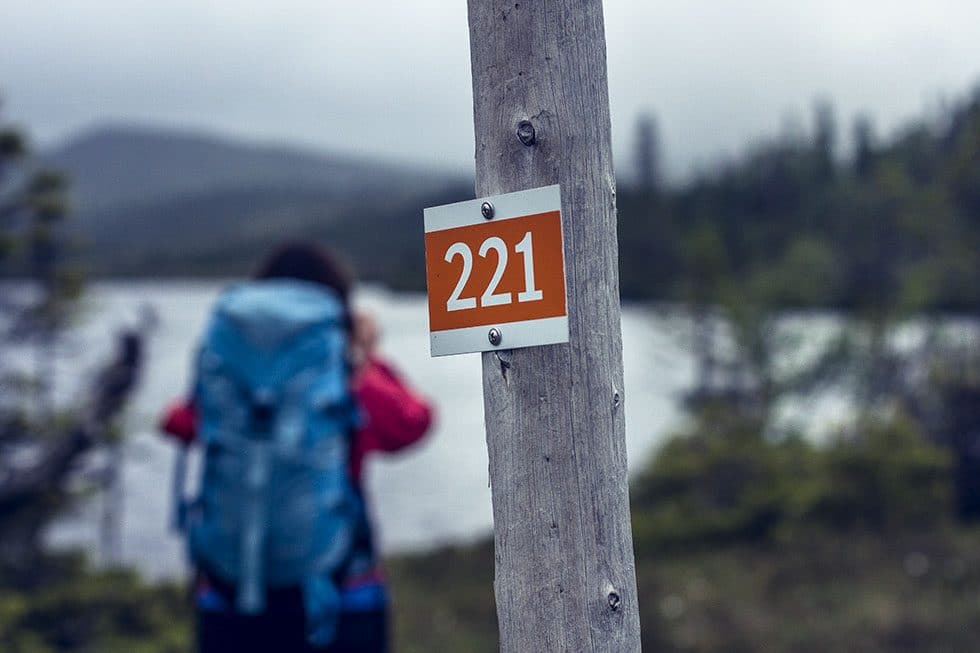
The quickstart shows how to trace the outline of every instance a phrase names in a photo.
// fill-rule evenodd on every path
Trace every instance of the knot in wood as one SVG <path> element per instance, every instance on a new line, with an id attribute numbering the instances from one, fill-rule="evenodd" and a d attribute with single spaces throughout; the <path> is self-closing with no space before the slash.
<path id="1" fill-rule="evenodd" d="M 534 145 L 536 142 L 536 132 L 532 123 L 526 119 L 519 122 L 517 129 L 517 136 L 522 144 L 529 147 Z"/>
<path id="2" fill-rule="evenodd" d="M 607 599 L 611 610 L 615 612 L 619 609 L 621 602 L 620 597 L 616 591 L 611 591 L 608 595 Z"/>

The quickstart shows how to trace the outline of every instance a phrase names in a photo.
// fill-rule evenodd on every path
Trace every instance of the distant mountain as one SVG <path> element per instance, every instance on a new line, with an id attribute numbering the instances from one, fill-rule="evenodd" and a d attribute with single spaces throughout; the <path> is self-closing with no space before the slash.
<path id="1" fill-rule="evenodd" d="M 285 146 L 244 144 L 208 134 L 149 127 L 121 125 L 94 128 L 45 153 L 43 158 L 49 165 L 67 171 L 72 178 L 73 199 L 79 212 L 137 203 L 145 204 L 177 196 L 254 187 L 275 188 L 313 188 L 342 195 L 350 195 L 375 189 L 435 186 L 445 179 L 445 173 L 344 155 L 328 155 Z"/>
<path id="2" fill-rule="evenodd" d="M 281 239 L 319 238 L 345 253 L 371 278 L 400 286 L 420 286 L 422 213 L 423 207 L 472 197 L 472 184 L 467 175 L 342 155 L 331 155 L 282 146 L 245 144 L 207 134 L 131 126 L 109 126 L 90 130 L 43 154 L 44 163 L 69 175 L 73 208 L 71 228 L 86 268 L 96 275 L 233 275 L 253 267 L 256 259 Z M 375 260 L 383 251 L 388 261 Z"/>

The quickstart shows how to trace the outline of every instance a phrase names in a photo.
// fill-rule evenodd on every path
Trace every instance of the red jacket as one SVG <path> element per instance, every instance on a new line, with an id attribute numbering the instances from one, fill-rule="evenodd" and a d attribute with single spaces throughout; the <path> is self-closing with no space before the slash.
<path id="1" fill-rule="evenodd" d="M 350 455 L 350 467 L 353 478 L 360 482 L 365 456 L 374 451 L 396 451 L 412 444 L 421 439 L 429 429 L 433 416 L 433 410 L 430 404 L 407 385 L 390 365 L 377 359 L 371 359 L 354 378 L 352 389 L 356 401 L 364 413 L 363 424 L 354 434 Z M 164 414 L 160 427 L 166 433 L 187 445 L 197 439 L 197 415 L 193 403 L 182 401 L 171 406 Z"/>

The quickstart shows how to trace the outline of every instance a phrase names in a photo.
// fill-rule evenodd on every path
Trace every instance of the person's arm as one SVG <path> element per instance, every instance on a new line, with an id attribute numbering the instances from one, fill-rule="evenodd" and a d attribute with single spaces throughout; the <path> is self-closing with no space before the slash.
<path id="1" fill-rule="evenodd" d="M 421 439 L 430 428 L 433 418 L 433 409 L 431 404 L 409 387 L 390 365 L 373 357 L 364 366 L 355 379 L 354 394 L 359 405 L 364 412 L 365 421 L 358 439 L 363 441 L 362 449 L 371 450 L 395 451 L 410 445 Z"/>

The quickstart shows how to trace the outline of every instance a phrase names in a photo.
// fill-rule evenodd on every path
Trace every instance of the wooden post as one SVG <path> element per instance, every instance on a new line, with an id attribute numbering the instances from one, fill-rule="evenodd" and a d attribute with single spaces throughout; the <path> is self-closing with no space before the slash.
<path id="1" fill-rule="evenodd" d="M 502 651 L 639 652 L 640 628 L 629 512 L 623 405 L 624 400 L 616 228 L 615 185 L 611 156 L 609 107 L 601 0 L 468 0 L 476 144 L 476 190 L 478 197 L 559 183 L 561 187 L 571 343 L 483 354 L 484 395 L 495 530 L 495 590 Z"/>

